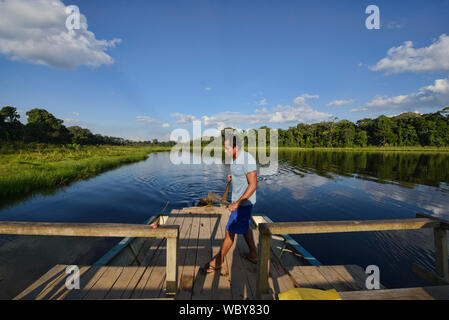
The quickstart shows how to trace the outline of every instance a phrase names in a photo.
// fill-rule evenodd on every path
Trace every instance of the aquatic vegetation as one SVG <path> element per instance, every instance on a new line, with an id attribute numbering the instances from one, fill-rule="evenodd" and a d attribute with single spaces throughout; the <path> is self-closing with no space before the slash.
<path id="1" fill-rule="evenodd" d="M 25 195 L 38 190 L 66 185 L 71 182 L 89 178 L 111 169 L 127 164 L 147 159 L 149 152 L 168 151 L 170 147 L 114 146 L 92 146 L 70 145 L 59 146 L 46 144 L 29 144 L 27 145 L 3 145 L 0 149 L 0 198 L 21 195 Z"/>

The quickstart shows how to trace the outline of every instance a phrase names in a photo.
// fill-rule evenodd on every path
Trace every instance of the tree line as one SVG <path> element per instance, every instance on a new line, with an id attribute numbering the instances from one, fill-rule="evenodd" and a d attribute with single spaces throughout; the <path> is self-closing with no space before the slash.
<path id="1" fill-rule="evenodd" d="M 295 147 L 312 148 L 316 147 L 333 148 L 347 147 L 392 146 L 433 146 L 440 147 L 449 146 L 449 107 L 435 113 L 423 114 L 412 113 L 410 112 L 391 117 L 383 115 L 375 119 L 365 118 L 354 123 L 347 120 L 342 120 L 338 121 L 338 118 L 334 118 L 329 121 L 311 124 L 307 124 L 301 123 L 296 126 L 284 130 L 278 128 L 278 147 Z M 270 128 L 264 126 L 259 129 L 266 129 L 267 133 L 267 142 L 269 143 L 270 133 Z M 249 130 L 241 132 L 244 137 Z M 222 130 L 222 137 L 224 137 L 225 131 L 227 128 Z M 247 137 L 245 137 L 245 144 L 247 141 Z M 258 133 L 256 129 L 256 138 Z"/>
<path id="2" fill-rule="evenodd" d="M 20 115 L 15 107 L 7 106 L 0 109 L 0 142 L 7 143 L 21 142 L 22 143 L 39 143 L 64 144 L 95 145 L 118 145 L 122 146 L 129 145 L 173 146 L 175 142 L 160 142 L 156 139 L 149 141 L 140 141 L 138 142 L 116 137 L 105 136 L 98 134 L 94 134 L 88 129 L 77 126 L 66 127 L 63 123 L 63 120 L 59 119 L 44 109 L 33 109 L 27 112 L 27 123 L 25 126 L 20 120 Z"/>
<path id="3" fill-rule="evenodd" d="M 329 121 L 311 124 L 300 123 L 285 130 L 278 128 L 278 146 L 283 147 L 301 147 L 305 148 L 322 147 L 356 147 L 379 146 L 435 146 L 440 147 L 449 146 L 449 106 L 440 111 L 422 115 L 410 112 L 391 117 L 383 115 L 375 119 L 365 118 L 354 123 L 350 121 L 334 118 Z M 138 142 L 115 137 L 103 136 L 99 134 L 94 134 L 88 129 L 77 126 L 65 127 L 62 121 L 44 109 L 32 109 L 26 113 L 28 120 L 26 126 L 19 120 L 20 116 L 15 107 L 7 106 L 0 109 L 0 142 L 12 142 L 93 145 L 145 145 L 174 146 L 175 142 L 160 142 L 156 139 L 149 141 L 142 141 Z M 260 129 L 266 129 L 268 144 L 270 128 L 264 126 Z M 204 146 L 209 142 L 210 138 L 201 142 Z M 226 129 L 222 130 L 223 137 Z"/>

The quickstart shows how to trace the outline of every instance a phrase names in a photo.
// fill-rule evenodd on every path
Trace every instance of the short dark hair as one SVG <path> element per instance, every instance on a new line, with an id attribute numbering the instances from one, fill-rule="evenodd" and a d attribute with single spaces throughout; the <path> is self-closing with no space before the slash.
<path id="1" fill-rule="evenodd" d="M 232 148 L 238 147 L 236 148 L 241 149 L 242 145 L 242 141 L 240 137 L 240 136 L 237 135 L 233 133 L 230 133 L 226 135 L 225 140 L 229 142 L 230 145 L 231 143 Z"/>

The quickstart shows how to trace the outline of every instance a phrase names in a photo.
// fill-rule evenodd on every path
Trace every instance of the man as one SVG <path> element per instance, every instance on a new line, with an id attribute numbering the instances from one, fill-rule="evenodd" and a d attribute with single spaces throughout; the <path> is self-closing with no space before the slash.
<path id="1" fill-rule="evenodd" d="M 225 137 L 225 153 L 234 160 L 231 165 L 231 174 L 227 176 L 227 182 L 231 181 L 232 189 L 232 203 L 227 207 L 231 212 L 226 228 L 226 234 L 219 254 L 211 261 L 202 268 L 203 272 L 210 273 L 221 269 L 224 258 L 233 244 L 236 234 L 243 234 L 249 249 L 249 253 L 241 256 L 256 265 L 258 257 L 252 230 L 249 228 L 252 208 L 256 202 L 257 174 L 257 167 L 256 162 L 253 156 L 243 150 L 242 142 L 239 136 L 232 134 Z"/>

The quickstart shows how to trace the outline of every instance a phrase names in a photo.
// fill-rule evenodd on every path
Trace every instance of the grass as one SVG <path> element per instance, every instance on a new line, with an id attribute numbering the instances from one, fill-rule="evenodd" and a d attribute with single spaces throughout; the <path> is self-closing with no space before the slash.
<path id="1" fill-rule="evenodd" d="M 170 147 L 104 146 L 81 146 L 77 145 L 59 146 L 39 144 L 35 145 L 0 146 L 0 199 L 17 196 L 24 196 L 39 190 L 67 185 L 72 182 L 89 178 L 111 169 L 116 168 L 122 165 L 145 160 L 150 152 L 169 151 Z"/>

